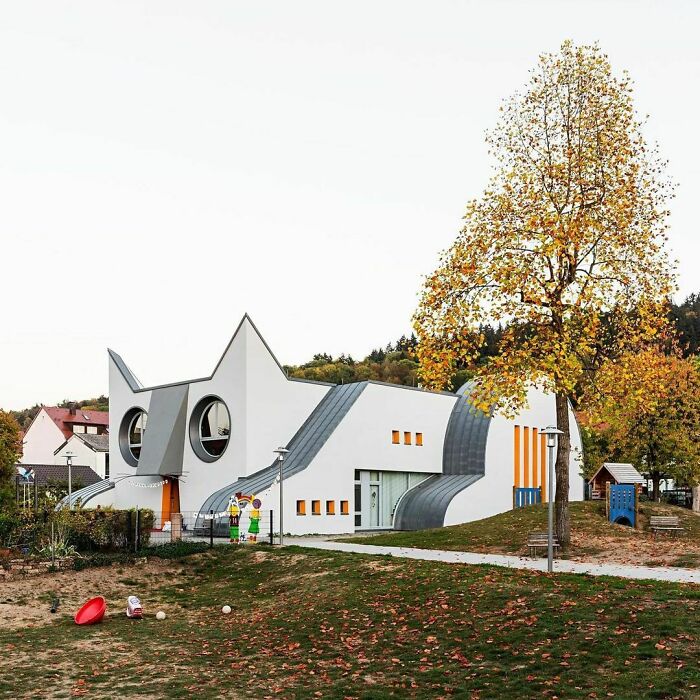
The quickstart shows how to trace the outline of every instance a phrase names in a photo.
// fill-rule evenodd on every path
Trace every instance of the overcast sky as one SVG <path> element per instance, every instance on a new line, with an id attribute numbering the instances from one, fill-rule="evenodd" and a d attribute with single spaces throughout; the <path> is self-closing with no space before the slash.
<path id="1" fill-rule="evenodd" d="M 0 4 L 0 282 L 2 289 L 0 336 L 0 408 L 15 408 L 107 393 L 107 346 L 117 350 L 146 385 L 209 374 L 244 312 L 248 311 L 282 363 L 306 361 L 315 351 L 359 356 L 408 332 L 421 281 L 457 233 L 466 201 L 481 194 L 490 170 L 483 135 L 495 122 L 500 100 L 524 85 L 540 51 L 555 50 L 566 37 L 579 43 L 599 41 L 617 71 L 627 68 L 636 82 L 636 104 L 641 114 L 650 114 L 647 139 L 658 140 L 679 188 L 673 207 L 671 243 L 680 263 L 680 297 L 699 290 L 697 206 L 700 181 L 700 147 L 697 127 L 700 79 L 699 2 L 394 1 L 390 2 L 155 0 L 20 1 Z"/>

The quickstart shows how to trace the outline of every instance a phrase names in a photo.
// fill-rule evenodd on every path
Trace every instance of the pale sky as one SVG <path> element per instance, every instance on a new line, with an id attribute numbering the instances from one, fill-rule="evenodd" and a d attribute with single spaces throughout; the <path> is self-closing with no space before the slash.
<path id="1" fill-rule="evenodd" d="M 658 141 L 679 189 L 672 206 L 671 252 L 680 260 L 680 298 L 699 289 L 697 207 L 700 190 L 700 146 L 697 129 L 700 82 L 700 3 L 621 1 L 353 1 L 118 0 L 24 0 L 0 4 L 0 282 L 3 288 L 0 333 L 0 408 L 16 408 L 108 393 L 107 346 L 118 351 L 145 385 L 209 375 L 241 317 L 247 310 L 282 363 L 300 363 L 316 352 L 364 354 L 409 331 L 421 281 L 458 232 L 466 201 L 480 194 L 491 172 L 483 132 L 494 125 L 500 101 L 523 86 L 540 52 L 554 50 L 568 37 L 579 43 L 599 41 L 617 72 L 627 68 L 635 81 L 638 112 L 650 115 L 646 137 Z"/>

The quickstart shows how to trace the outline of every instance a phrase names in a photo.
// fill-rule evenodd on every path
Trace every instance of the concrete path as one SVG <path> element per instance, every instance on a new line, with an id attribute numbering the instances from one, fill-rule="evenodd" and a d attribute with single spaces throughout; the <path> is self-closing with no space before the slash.
<path id="1" fill-rule="evenodd" d="M 511 568 L 532 570 L 545 572 L 547 568 L 547 558 L 532 559 L 524 557 L 441 550 L 435 550 L 388 546 L 367 545 L 308 538 L 290 538 L 285 541 L 286 545 L 292 545 L 324 550 L 389 556 L 447 563 L 476 565 L 485 564 Z M 633 579 L 649 579 L 662 581 L 700 584 L 700 570 L 669 567 L 649 567 L 618 564 L 601 564 L 577 562 L 566 560 L 554 560 L 554 572 L 561 573 L 587 574 L 598 576 L 612 576 Z"/>

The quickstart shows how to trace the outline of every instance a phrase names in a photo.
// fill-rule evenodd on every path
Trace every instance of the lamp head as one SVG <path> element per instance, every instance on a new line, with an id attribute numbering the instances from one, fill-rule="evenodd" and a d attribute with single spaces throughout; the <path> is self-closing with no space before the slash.
<path id="1" fill-rule="evenodd" d="M 555 427 L 550 425 L 540 431 L 540 434 L 543 434 L 547 436 L 547 446 L 551 448 L 551 447 L 555 447 L 558 434 L 559 435 L 564 435 L 563 431 L 560 430 Z"/>
<path id="2" fill-rule="evenodd" d="M 289 450 L 283 447 L 278 447 L 273 453 L 277 454 L 280 461 L 283 461 L 285 457 L 289 452 Z"/>

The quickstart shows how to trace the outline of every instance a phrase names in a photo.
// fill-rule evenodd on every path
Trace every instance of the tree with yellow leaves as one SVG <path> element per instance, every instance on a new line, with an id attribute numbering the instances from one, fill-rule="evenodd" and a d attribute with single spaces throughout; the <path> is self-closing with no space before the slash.
<path id="1" fill-rule="evenodd" d="M 693 488 L 694 510 L 700 509 L 698 488 L 700 484 L 700 373 L 696 358 L 685 358 L 676 350 L 669 353 L 655 345 L 604 362 L 596 374 L 595 381 L 588 386 L 588 395 L 585 399 L 587 414 L 591 421 L 603 426 L 608 450 L 626 461 L 630 461 L 653 481 L 653 499 L 659 500 L 659 483 L 662 478 L 672 478 Z"/>
<path id="2" fill-rule="evenodd" d="M 487 136 L 496 169 L 483 196 L 468 203 L 463 229 L 450 249 L 444 253 L 436 271 L 427 278 L 413 322 L 420 339 L 418 352 L 423 383 L 432 388 L 444 388 L 456 367 L 473 364 L 485 339 L 477 329 L 489 323 L 508 322 L 497 356 L 474 368 L 479 381 L 473 399 L 477 408 L 512 414 L 525 404 L 527 388 L 532 384 L 555 394 L 557 425 L 562 432 L 556 456 L 556 531 L 561 542 L 569 543 L 568 478 L 571 439 L 567 406 L 601 359 L 653 339 L 665 322 L 664 304 L 673 288 L 672 268 L 664 250 L 668 198 L 673 194 L 656 151 L 647 147 L 634 111 L 630 78 L 614 76 L 607 58 L 597 46 L 575 46 L 567 40 L 557 53 L 542 55 L 525 91 L 503 102 L 499 123 Z"/>

